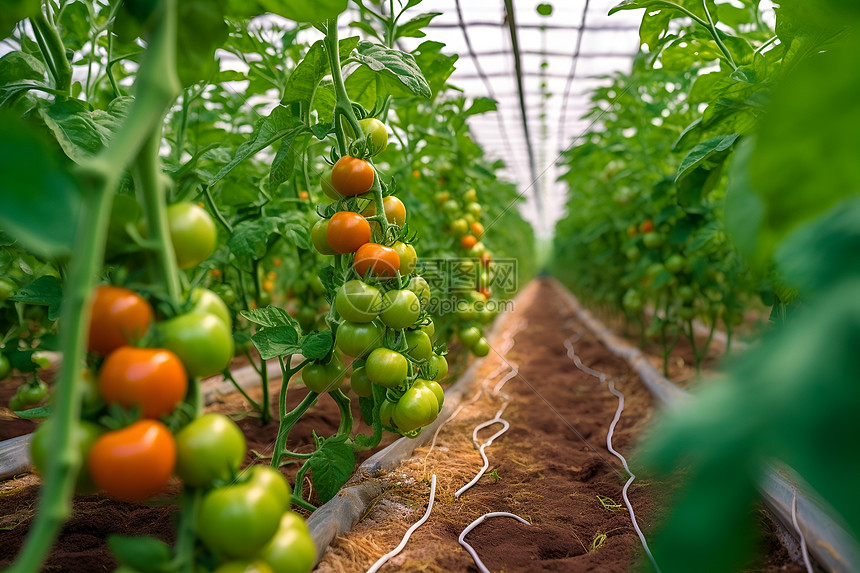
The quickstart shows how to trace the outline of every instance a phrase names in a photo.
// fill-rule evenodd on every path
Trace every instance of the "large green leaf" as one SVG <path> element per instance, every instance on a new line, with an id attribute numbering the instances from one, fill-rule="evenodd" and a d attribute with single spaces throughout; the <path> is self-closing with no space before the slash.
<path id="1" fill-rule="evenodd" d="M 707 161 L 711 160 L 731 149 L 738 138 L 740 134 L 733 134 L 711 139 L 696 146 L 689 152 L 680 165 L 676 179 L 678 181 L 689 175 L 692 171 Z"/>
<path id="2" fill-rule="evenodd" d="M 68 157 L 78 164 L 86 162 L 108 145 L 114 134 L 121 126 L 133 102 L 133 98 L 121 97 L 113 100 L 106 110 L 90 110 L 87 103 L 74 99 L 58 99 L 52 102 L 40 100 L 38 110 L 40 116 L 51 131 Z"/>
<path id="3" fill-rule="evenodd" d="M 396 37 L 408 37 L 421 38 L 427 35 L 421 30 L 429 25 L 432 20 L 438 16 L 442 15 L 442 13 L 424 13 L 426 14 L 421 14 L 402 24 L 398 25 L 396 32 Z"/>
<path id="4" fill-rule="evenodd" d="M 260 0 L 261 4 L 270 12 L 298 22 L 318 23 L 335 18 L 347 8 L 348 0 Z"/>
<path id="5" fill-rule="evenodd" d="M 41 7 L 41 2 L 38 0 L 3 0 L 0 12 L 0 37 L 6 37 L 11 34 L 17 22 L 25 19 L 38 13 Z"/>
<path id="6" fill-rule="evenodd" d="M 186 86 L 214 75 L 219 69 L 214 55 L 216 50 L 228 39 L 228 28 L 224 18 L 224 0 L 179 0 L 178 5 L 177 62 L 177 71 L 181 83 Z"/>
<path id="7" fill-rule="evenodd" d="M 458 59 L 457 54 L 449 55 L 443 54 L 442 50 L 445 46 L 444 44 L 432 41 L 425 41 L 417 47 L 413 53 L 416 62 L 423 74 L 434 95 L 438 93 L 445 85 L 455 68 L 455 64 Z"/>
<path id="8" fill-rule="evenodd" d="M 0 57 L 0 87 L 4 87 L 7 84 L 24 80 L 44 80 L 45 68 L 41 61 L 27 53 L 20 51 L 12 51 Z"/>
<path id="9" fill-rule="evenodd" d="M 428 98 L 432 96 L 431 89 L 412 55 L 395 49 L 388 48 L 369 42 L 362 41 L 358 43 L 354 57 L 358 61 L 384 77 L 389 90 L 395 95 L 400 95 L 397 87 L 405 88 L 412 94 Z"/>
<path id="10" fill-rule="evenodd" d="M 355 468 L 355 455 L 350 445 L 345 443 L 343 439 L 331 438 L 320 443 L 308 461 L 311 469 L 313 484 L 319 495 L 322 502 L 326 502 L 333 498 L 349 478 Z"/>
<path id="11" fill-rule="evenodd" d="M 284 92 L 282 103 L 301 102 L 310 105 L 318 85 L 323 78 L 330 72 L 330 68 L 323 41 L 319 40 L 312 45 L 305 56 L 289 76 Z M 359 42 L 359 37 L 351 37 L 340 40 L 338 46 L 339 57 L 341 61 L 346 59 Z"/>
<path id="12" fill-rule="evenodd" d="M 12 114 L 4 113 L 0 115 L 0 210 L 0 228 L 20 241 L 21 245 L 35 253 L 47 258 L 63 257 L 71 254 L 81 210 L 81 198 L 75 182 L 66 170 L 60 164 L 52 149 L 20 119 Z"/>

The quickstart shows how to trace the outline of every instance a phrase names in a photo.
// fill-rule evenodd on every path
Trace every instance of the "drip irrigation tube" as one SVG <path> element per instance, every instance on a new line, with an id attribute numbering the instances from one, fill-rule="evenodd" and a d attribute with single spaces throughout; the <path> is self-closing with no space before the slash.
<path id="1" fill-rule="evenodd" d="M 492 512 L 483 515 L 475 520 L 461 532 L 458 541 L 472 557 L 476 565 L 481 573 L 490 573 L 489 569 L 485 566 L 472 546 L 465 541 L 465 536 L 488 518 L 493 517 L 507 517 L 515 519 L 527 525 L 531 525 L 528 521 L 518 515 L 506 512 Z"/>
<path id="2" fill-rule="evenodd" d="M 812 489 L 794 470 L 779 461 L 770 461 L 762 470 L 758 485 L 763 501 L 780 523 L 790 531 L 801 531 L 809 551 L 824 569 L 833 573 L 857 573 L 860 569 L 860 544 L 847 530 L 837 512 L 815 493 Z M 642 352 L 614 334 L 581 306 L 574 295 L 554 279 L 548 279 L 560 296 L 571 308 L 577 316 L 610 352 L 628 361 L 657 400 L 666 407 L 676 408 L 689 398 L 689 394 L 676 386 L 660 374 L 650 363 Z M 796 510 L 792 513 L 792 507 L 796 503 Z"/>

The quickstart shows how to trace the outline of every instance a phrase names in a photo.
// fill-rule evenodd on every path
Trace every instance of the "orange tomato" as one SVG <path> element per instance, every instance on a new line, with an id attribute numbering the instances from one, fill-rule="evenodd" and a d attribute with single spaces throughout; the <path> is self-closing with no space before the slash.
<path id="1" fill-rule="evenodd" d="M 482 237 L 484 233 L 484 226 L 479 222 L 474 222 L 471 226 L 471 230 L 473 235 L 478 239 Z"/>
<path id="2" fill-rule="evenodd" d="M 128 409 L 139 405 L 144 418 L 158 418 L 173 411 L 186 394 L 187 388 L 187 373 L 180 359 L 172 352 L 166 349 L 140 348 L 125 346 L 111 353 L 105 361 L 99 373 L 99 391 L 107 404 L 118 404 Z"/>
<path id="3" fill-rule="evenodd" d="M 388 223 L 397 225 L 402 227 L 405 223 L 406 219 L 406 210 L 404 205 L 401 200 L 393 196 L 388 196 L 383 198 L 383 206 L 386 218 Z M 377 213 L 375 202 L 371 202 L 361 213 L 365 217 L 375 216 Z"/>
<path id="4" fill-rule="evenodd" d="M 485 268 L 489 267 L 490 263 L 492 259 L 491 254 L 485 251 L 481 255 L 480 259 L 483 266 Z"/>
<path id="5" fill-rule="evenodd" d="M 118 348 L 139 340 L 148 330 L 153 318 L 153 310 L 147 301 L 132 290 L 111 286 L 100 286 L 95 291 L 91 312 L 88 347 L 90 351 L 106 356 Z"/>
<path id="6" fill-rule="evenodd" d="M 646 220 L 641 223 L 640 228 L 640 232 L 643 234 L 649 233 L 653 231 L 654 227 L 653 222 L 650 220 Z"/>
<path id="7" fill-rule="evenodd" d="M 280 267 L 282 264 L 282 260 L 279 258 L 274 258 L 272 262 L 275 267 Z"/>
<path id="8" fill-rule="evenodd" d="M 262 288 L 265 292 L 269 292 L 269 293 L 273 292 L 275 286 L 274 281 L 270 280 L 265 280 L 262 284 Z"/>
<path id="9" fill-rule="evenodd" d="M 354 263 L 354 267 L 359 276 L 364 277 L 370 271 L 371 274 L 384 277 L 394 277 L 400 267 L 400 258 L 397 252 L 392 248 L 374 243 L 368 243 L 361 246 L 356 253 Z"/>
<path id="10" fill-rule="evenodd" d="M 326 231 L 326 239 L 330 248 L 339 253 L 344 254 L 357 251 L 361 246 L 369 242 L 371 238 L 371 230 L 369 222 L 360 214 L 347 211 L 341 211 L 334 214 L 329 221 Z"/>
<path id="11" fill-rule="evenodd" d="M 122 429 L 105 433 L 94 443 L 88 457 L 88 467 L 95 484 L 107 495 L 115 499 L 123 501 L 142 502 L 162 491 L 167 484 L 175 466 L 176 458 L 176 444 L 168 428 L 159 421 L 144 419 Z"/>
<path id="12" fill-rule="evenodd" d="M 307 200 L 309 197 L 309 195 L 307 191 L 305 190 L 303 190 L 299 192 L 299 198 L 303 200 Z"/>
<path id="13" fill-rule="evenodd" d="M 470 249 L 478 243 L 478 239 L 473 235 L 467 235 L 461 238 L 461 246 L 465 249 Z"/>
<path id="14" fill-rule="evenodd" d="M 332 186 L 337 192 L 344 196 L 352 196 L 361 194 L 370 190 L 373 184 L 375 175 L 372 165 L 368 162 L 364 160 L 349 156 L 343 156 L 333 165 L 331 178 Z"/>

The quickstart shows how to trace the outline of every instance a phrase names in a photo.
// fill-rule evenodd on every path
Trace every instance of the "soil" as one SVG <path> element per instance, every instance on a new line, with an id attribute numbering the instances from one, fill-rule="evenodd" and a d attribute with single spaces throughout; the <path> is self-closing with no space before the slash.
<path id="1" fill-rule="evenodd" d="M 512 399 L 503 414 L 511 429 L 486 450 L 491 466 L 484 477 L 456 501 L 452 494 L 474 477 L 482 462 L 471 440 L 473 426 L 492 417 L 505 401 L 489 391 L 506 373 L 498 369 L 503 360 L 496 353 L 482 363 L 477 381 L 490 386 L 440 431 L 434 446 L 421 448 L 388 477 L 389 489 L 377 500 L 354 530 L 335 541 L 316 571 L 324 573 L 365 571 L 377 558 L 398 545 L 406 529 L 422 515 L 426 507 L 431 474 L 437 475 L 436 501 L 429 521 L 414 533 L 404 552 L 385 565 L 381 572 L 477 572 L 471 557 L 458 545 L 457 536 L 472 520 L 489 511 L 510 511 L 530 521 L 528 526 L 507 518 L 494 518 L 477 527 L 467 538 L 491 571 L 625 572 L 635 570 L 643 554 L 622 499 L 623 469 L 606 448 L 606 432 L 618 402 L 597 379 L 577 369 L 567 356 L 562 342 L 576 333 L 581 333 L 573 348 L 585 365 L 604 372 L 625 395 L 626 408 L 616 429 L 613 446 L 628 455 L 653 414 L 651 398 L 627 363 L 614 357 L 575 321 L 571 312 L 555 298 L 548 283 L 536 282 L 517 301 L 515 328 L 506 333 L 516 343 L 503 359 L 518 365 L 520 374 L 502 388 Z M 97 495 L 76 497 L 73 514 L 48 559 L 44 571 L 112 571 L 117 565 L 104 544 L 108 534 L 151 535 L 172 542 L 172 497 L 180 487 L 176 481 L 163 498 L 149 505 L 118 503 Z M 0 568 L 9 564 L 21 546 L 34 513 L 39 484 L 38 476 L 27 474 L 0 484 Z M 272 453 L 277 425 L 262 426 L 241 397 L 231 393 L 208 408 L 234 415 L 248 438 L 249 454 L 245 463 L 266 463 L 257 457 Z M 309 452 L 312 428 L 322 436 L 336 432 L 339 415 L 333 400 L 325 396 L 291 433 L 290 448 Z M 663 484 L 638 480 L 630 489 L 630 500 L 646 539 L 653 533 L 666 492 Z M 803 572 L 771 536 L 756 572 Z M 305 389 L 291 389 L 288 401 L 291 407 L 303 399 Z M 482 441 L 500 428 L 495 425 L 479 434 Z M 283 468 L 292 483 L 297 465 Z M 356 415 L 356 431 L 369 431 Z M 373 452 L 359 454 L 358 464 Z M 672 359 L 680 365 L 681 353 Z M 250 394 L 258 400 L 259 388 Z M 277 383 L 270 391 L 277 397 Z"/>
<path id="2" fill-rule="evenodd" d="M 466 537 L 490 571 L 517 572 L 625 572 L 639 569 L 643 553 L 622 498 L 623 470 L 620 463 L 606 448 L 606 432 L 619 403 L 596 378 L 577 369 L 565 352 L 564 341 L 574 335 L 574 349 L 584 365 L 605 373 L 625 396 L 625 409 L 614 434 L 613 447 L 628 455 L 653 414 L 652 398 L 626 362 L 613 356 L 576 322 L 570 310 L 562 307 L 548 283 L 539 283 L 516 302 L 522 330 L 512 334 L 516 345 L 503 356 L 486 360 L 476 378 L 491 390 L 508 370 L 499 370 L 502 360 L 518 364 L 519 374 L 501 389 L 513 398 L 503 415 L 511 427 L 486 450 L 491 465 L 482 480 L 456 500 L 453 493 L 474 477 L 482 462 L 470 439 L 474 426 L 493 417 L 504 401 L 487 391 L 442 428 L 433 447 L 420 448 L 389 477 L 390 488 L 353 530 L 335 541 L 318 568 L 319 573 L 362 572 L 399 543 L 406 529 L 423 514 L 428 500 L 430 475 L 437 474 L 436 498 L 429 520 L 414 532 L 404 551 L 383 566 L 380 572 L 477 572 L 474 561 L 456 541 L 462 529 L 486 512 L 512 512 L 530 521 L 530 526 L 505 517 L 489 519 Z M 629 490 L 630 501 L 646 539 L 653 533 L 668 489 L 664 484 L 639 480 Z M 763 549 L 763 563 L 755 571 L 803 571 L 776 542 Z M 478 439 L 485 440 L 500 428 L 496 425 L 481 432 Z"/>

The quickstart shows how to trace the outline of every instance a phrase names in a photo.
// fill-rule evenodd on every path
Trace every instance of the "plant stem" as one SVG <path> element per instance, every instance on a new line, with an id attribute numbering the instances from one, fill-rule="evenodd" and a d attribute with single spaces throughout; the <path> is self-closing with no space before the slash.
<path id="1" fill-rule="evenodd" d="M 74 249 L 75 256 L 70 261 L 61 314 L 60 348 L 65 358 L 55 390 L 51 441 L 55 454 L 48 459 L 44 482 L 37 505 L 37 513 L 18 558 L 8 573 L 35 573 L 41 566 L 62 525 L 70 514 L 76 471 L 82 463 L 79 452 L 72 442 L 75 432 L 71 430 L 80 418 L 80 381 L 87 337 L 90 296 L 103 258 L 113 196 L 123 172 L 161 122 L 166 111 L 178 92 L 175 70 L 175 0 L 160 0 L 158 10 L 161 16 L 139 71 L 137 81 L 138 95 L 123 125 L 110 145 L 78 172 L 83 192 L 83 204 Z"/>
<path id="2" fill-rule="evenodd" d="M 354 134 L 360 134 L 361 130 L 353 110 L 351 101 L 346 91 L 342 75 L 339 53 L 339 45 L 336 18 L 328 21 L 326 35 L 324 39 L 324 44 L 329 62 L 336 99 L 333 116 L 335 131 L 341 156 L 347 155 L 347 144 L 341 119 L 346 118 L 349 123 Z"/>
<path id="3" fill-rule="evenodd" d="M 704 12 L 705 12 L 708 22 L 708 28 L 713 38 L 721 50 L 728 60 L 729 64 L 735 69 L 738 67 L 735 62 L 729 50 L 722 40 L 707 6 L 707 0 L 702 0 Z"/>
<path id="4" fill-rule="evenodd" d="M 309 392 L 299 405 L 286 415 L 281 418 L 276 443 L 271 462 L 272 467 L 276 469 L 280 467 L 289 434 L 292 428 L 305 412 L 317 402 L 320 394 L 313 392 Z"/>
<path id="5" fill-rule="evenodd" d="M 56 28 L 47 18 L 41 10 L 31 18 L 32 24 L 44 41 L 48 52 L 45 59 L 52 61 L 50 66 L 55 82 L 55 87 L 66 95 L 70 94 L 72 71 L 66 55 L 65 48 Z M 39 49 L 43 49 L 41 43 Z"/>
<path id="6" fill-rule="evenodd" d="M 229 380 L 231 383 L 244 398 L 251 404 L 254 409 L 259 411 L 260 407 L 258 403 L 250 397 L 247 393 L 235 379 L 232 374 L 228 366 L 222 373 L 225 379 Z"/>
<path id="7" fill-rule="evenodd" d="M 336 436 L 342 436 L 349 437 L 352 431 L 353 419 L 350 407 L 350 399 L 344 394 L 342 390 L 339 388 L 329 393 L 338 406 L 341 417 L 341 420 L 337 431 Z"/>
<path id="8" fill-rule="evenodd" d="M 179 520 L 177 527 L 177 539 L 175 547 L 174 562 L 179 573 L 194 573 L 194 548 L 196 537 L 196 518 L 202 497 L 202 491 L 196 488 L 189 492 L 186 488 L 181 497 Z"/>

